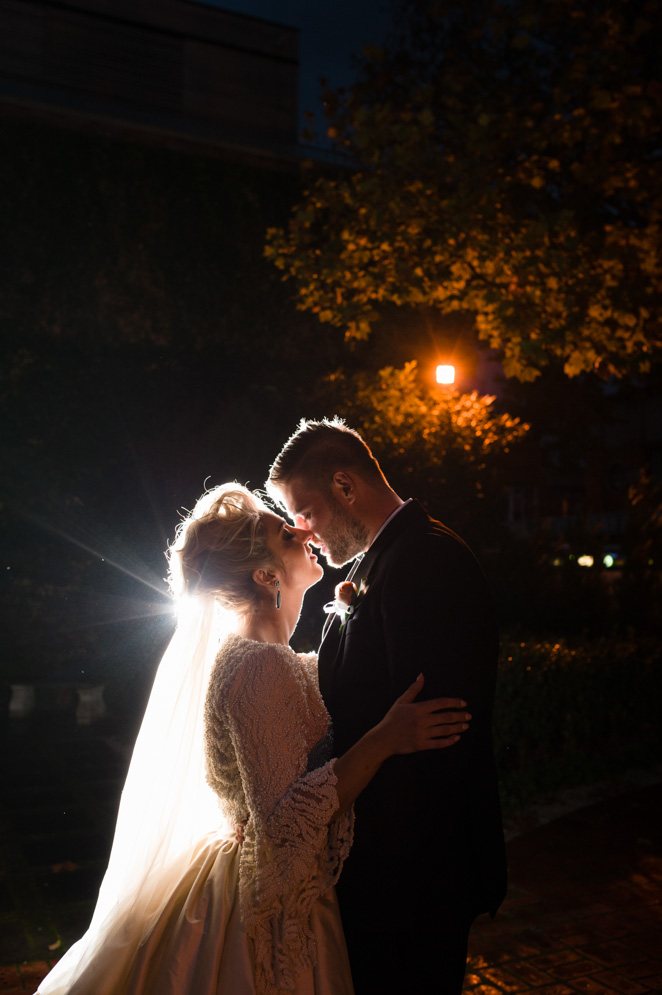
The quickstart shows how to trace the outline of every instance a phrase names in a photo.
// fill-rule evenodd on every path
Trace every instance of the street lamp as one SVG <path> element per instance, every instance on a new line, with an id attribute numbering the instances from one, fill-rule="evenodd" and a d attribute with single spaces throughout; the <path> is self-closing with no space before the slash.
<path id="1" fill-rule="evenodd" d="M 453 384 L 455 380 L 455 368 L 451 365 L 442 365 L 444 364 L 436 366 L 436 382 L 439 384 Z"/>

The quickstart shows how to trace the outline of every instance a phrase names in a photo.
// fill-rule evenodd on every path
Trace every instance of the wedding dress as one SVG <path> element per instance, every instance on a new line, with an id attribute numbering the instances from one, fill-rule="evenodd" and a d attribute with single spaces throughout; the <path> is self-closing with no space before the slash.
<path id="1" fill-rule="evenodd" d="M 207 666 L 194 666 L 195 690 L 171 687 L 177 664 L 162 662 L 131 764 L 134 768 L 143 733 L 151 742 L 153 773 L 130 771 L 122 801 L 154 824 L 144 835 L 160 841 L 141 852 L 139 817 L 120 816 L 109 867 L 89 932 L 65 955 L 39 987 L 39 995 L 319 995 L 354 995 L 334 886 L 351 845 L 354 812 L 339 813 L 328 716 L 318 689 L 316 657 L 296 654 L 288 647 L 257 642 L 230 634 Z M 180 747 L 190 755 L 184 764 L 171 740 L 172 720 L 168 736 L 147 735 L 146 724 L 164 711 L 153 700 L 160 690 L 175 715 L 182 711 L 181 697 L 198 703 L 196 718 L 179 716 Z M 161 766 L 170 762 L 181 769 L 175 799 L 161 798 L 169 788 Z M 123 849 L 130 855 L 122 866 Z"/>

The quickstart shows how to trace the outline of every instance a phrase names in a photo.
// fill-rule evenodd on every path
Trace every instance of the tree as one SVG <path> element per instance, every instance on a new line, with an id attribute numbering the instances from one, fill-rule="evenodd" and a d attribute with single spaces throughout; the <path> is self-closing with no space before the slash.
<path id="1" fill-rule="evenodd" d="M 561 362 L 569 377 L 588 370 L 617 375 L 646 370 L 660 354 L 661 257 L 660 117 L 659 2 L 619 0 L 597 5 L 588 0 L 479 0 L 468 5 L 454 0 L 400 0 L 397 38 L 387 48 L 368 51 L 355 84 L 347 92 L 326 93 L 329 134 L 346 157 L 346 169 L 314 176 L 285 230 L 271 229 L 265 253 L 296 283 L 299 307 L 338 327 L 350 338 L 366 338 L 385 304 L 473 313 L 479 337 L 501 353 L 506 374 L 530 381 L 550 362 Z"/>
<path id="2" fill-rule="evenodd" d="M 659 633 L 662 627 L 662 514 L 662 481 L 653 477 L 648 469 L 643 469 L 638 480 L 629 489 L 630 513 L 624 541 L 625 562 L 621 586 L 620 597 L 629 623 L 639 631 L 646 628 Z"/>
<path id="3" fill-rule="evenodd" d="M 500 527 L 504 517 L 504 473 L 511 450 L 526 437 L 529 426 L 511 415 L 494 411 L 495 397 L 457 391 L 453 389 L 433 390 L 421 386 L 415 360 L 398 369 L 386 366 L 375 375 L 363 371 L 351 374 L 339 370 L 327 379 L 335 410 L 363 432 L 393 485 L 404 494 L 414 493 L 436 514 L 479 542 L 495 539 L 495 530 Z"/>

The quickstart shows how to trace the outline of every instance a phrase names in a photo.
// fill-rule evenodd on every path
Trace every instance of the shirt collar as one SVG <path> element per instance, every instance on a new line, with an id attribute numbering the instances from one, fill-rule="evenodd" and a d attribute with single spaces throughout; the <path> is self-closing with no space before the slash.
<path id="1" fill-rule="evenodd" d="M 395 517 L 400 512 L 409 504 L 411 503 L 412 499 L 410 498 L 405 501 L 394 510 L 386 519 L 374 537 L 368 549 L 372 547 L 378 538 L 388 525 Z"/>

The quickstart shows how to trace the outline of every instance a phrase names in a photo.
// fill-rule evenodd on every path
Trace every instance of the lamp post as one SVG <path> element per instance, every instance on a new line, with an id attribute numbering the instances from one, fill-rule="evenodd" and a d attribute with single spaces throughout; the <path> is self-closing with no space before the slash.
<path id="1" fill-rule="evenodd" d="M 436 367 L 436 381 L 438 384 L 451 385 L 455 382 L 455 367 L 451 365 L 447 365 L 441 364 Z"/>

